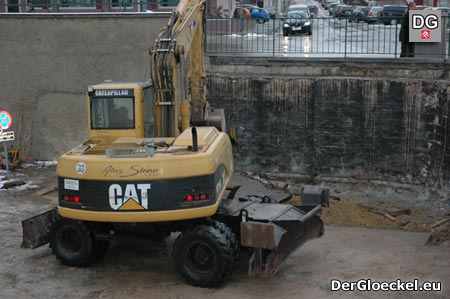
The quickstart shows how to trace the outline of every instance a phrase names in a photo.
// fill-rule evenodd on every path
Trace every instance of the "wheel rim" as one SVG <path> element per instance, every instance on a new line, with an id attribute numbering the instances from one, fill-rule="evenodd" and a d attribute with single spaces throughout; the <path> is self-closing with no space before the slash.
<path id="1" fill-rule="evenodd" d="M 73 228 L 68 228 L 62 229 L 59 233 L 59 239 L 58 237 L 60 247 L 65 251 L 70 254 L 76 254 L 81 250 L 82 246 L 82 240 L 80 235 L 78 231 Z"/>
<path id="2" fill-rule="evenodd" d="M 215 256 L 214 252 L 212 248 L 206 244 L 202 243 L 195 243 L 188 248 L 186 252 L 186 263 L 189 269 L 194 272 L 201 274 L 205 274 L 209 272 L 214 268 L 215 260 Z"/>

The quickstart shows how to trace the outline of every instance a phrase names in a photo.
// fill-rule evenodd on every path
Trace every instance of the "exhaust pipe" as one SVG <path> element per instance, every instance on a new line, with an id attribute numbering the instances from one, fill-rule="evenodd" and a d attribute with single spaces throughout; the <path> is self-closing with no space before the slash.
<path id="1" fill-rule="evenodd" d="M 193 152 L 197 152 L 198 150 L 198 139 L 196 127 L 192 127 L 192 131 L 191 129 L 192 135 L 192 150 Z"/>

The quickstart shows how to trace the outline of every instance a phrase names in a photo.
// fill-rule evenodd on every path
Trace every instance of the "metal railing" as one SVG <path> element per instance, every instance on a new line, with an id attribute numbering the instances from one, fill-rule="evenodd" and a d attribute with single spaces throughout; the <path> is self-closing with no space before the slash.
<path id="1" fill-rule="evenodd" d="M 401 45 L 399 40 L 400 20 L 394 18 L 390 25 L 385 25 L 379 20 L 370 18 L 370 22 L 358 21 L 348 18 L 337 19 L 339 18 L 324 17 L 326 18 L 300 19 L 290 19 L 282 18 L 272 19 L 261 25 L 250 19 L 207 19 L 206 30 L 206 52 L 212 54 L 242 54 L 253 55 L 251 54 L 278 56 L 295 56 L 346 57 L 378 57 L 395 58 L 400 57 Z M 444 39 L 440 45 L 431 45 L 427 47 L 417 46 L 416 56 L 446 59 L 449 55 L 448 29 L 445 31 Z"/>
<path id="2" fill-rule="evenodd" d="M 399 41 L 400 19 L 393 19 L 390 25 L 384 25 L 382 19 L 370 18 L 358 21 L 350 18 L 318 17 L 304 20 L 283 18 L 271 19 L 262 24 L 252 19 L 224 18 L 206 18 L 206 53 L 229 55 L 241 54 L 252 55 L 290 56 L 350 57 L 380 57 L 395 58 L 400 57 L 401 45 Z M 163 1 L 112 0 L 107 1 L 101 0 L 10 0 L 0 4 L 0 10 L 12 12 L 73 12 L 138 12 L 171 11 L 179 2 L 175 0 Z M 449 18 L 443 16 L 444 31 L 442 43 L 427 46 L 425 43 L 417 43 L 415 56 L 431 58 L 446 59 L 450 58 Z M 293 27 L 290 32 L 285 32 L 286 24 L 292 23 L 294 27 L 302 27 L 306 21 L 310 22 L 311 34 L 302 30 L 296 33 Z M 214 15 L 224 15 L 219 11 L 213 11 Z"/>

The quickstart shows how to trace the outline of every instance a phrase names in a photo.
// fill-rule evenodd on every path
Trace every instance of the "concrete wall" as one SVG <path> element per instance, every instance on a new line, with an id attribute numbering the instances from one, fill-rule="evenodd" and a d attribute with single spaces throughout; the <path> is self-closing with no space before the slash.
<path id="1" fill-rule="evenodd" d="M 12 128 L 16 134 L 19 146 L 26 146 L 27 154 L 34 159 L 53 159 L 76 144 L 86 139 L 86 106 L 84 94 L 89 84 L 98 83 L 106 79 L 125 81 L 144 81 L 150 78 L 149 58 L 148 50 L 153 44 L 160 29 L 168 23 L 168 15 L 107 15 L 46 15 L 0 15 L 0 108 L 11 111 L 15 120 Z"/>
<path id="2" fill-rule="evenodd" d="M 239 141 L 235 149 L 236 164 L 239 169 L 291 174 L 324 175 L 365 178 L 376 178 L 413 183 L 444 183 L 450 185 L 450 124 L 448 120 L 450 99 L 450 64 L 405 63 L 391 60 L 369 62 L 365 60 L 349 62 L 333 60 L 300 61 L 285 59 L 250 59 L 218 57 L 211 57 L 207 83 L 209 100 L 212 105 L 225 108 L 228 126 L 236 129 Z"/>
<path id="3" fill-rule="evenodd" d="M 448 128 L 450 67 L 448 63 L 422 63 L 418 60 L 327 60 L 310 58 L 306 60 L 258 58 L 251 59 L 211 57 L 207 66 L 208 74 L 207 86 L 209 99 L 213 106 L 225 108 L 228 126 L 237 129 L 240 143 L 235 147 L 236 163 L 239 169 L 312 175 L 323 174 L 391 179 L 409 182 L 448 182 L 450 175 L 450 128 Z M 18 139 L 13 145 L 25 146 L 30 159 L 56 159 L 60 154 L 86 139 L 86 105 L 83 93 L 88 85 L 110 79 L 118 81 L 145 80 L 150 79 L 148 51 L 161 27 L 167 24 L 167 15 L 108 15 L 94 16 L 58 15 L 31 16 L 19 15 L 10 16 L 0 15 L 0 108 L 11 111 L 15 120 L 13 128 Z"/>

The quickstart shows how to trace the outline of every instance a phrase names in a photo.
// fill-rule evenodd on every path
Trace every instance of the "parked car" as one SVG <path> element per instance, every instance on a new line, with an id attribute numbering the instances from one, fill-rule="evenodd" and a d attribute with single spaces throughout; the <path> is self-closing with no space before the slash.
<path id="1" fill-rule="evenodd" d="M 448 15 L 450 15 L 450 8 L 448 7 L 427 7 L 423 9 L 426 10 L 439 10 L 445 12 L 447 12 Z M 448 23 L 450 23 L 449 21 Z"/>
<path id="2" fill-rule="evenodd" d="M 251 18 L 250 13 L 248 9 L 244 7 L 238 7 L 234 10 L 233 17 L 233 18 L 237 18 L 241 19 L 246 18 Z"/>
<path id="3" fill-rule="evenodd" d="M 402 17 L 405 13 L 407 9 L 407 6 L 399 5 L 385 5 L 381 11 L 380 14 L 380 22 L 386 25 L 392 24 L 390 25 L 399 24 Z"/>
<path id="4" fill-rule="evenodd" d="M 261 24 L 266 22 L 269 21 L 270 17 L 269 16 L 269 12 L 265 9 L 257 6 L 247 5 L 241 5 L 249 11 L 251 19 L 257 20 L 256 21 L 256 22 Z"/>
<path id="5" fill-rule="evenodd" d="M 333 16 L 334 10 L 337 5 L 339 5 L 339 3 L 335 2 L 329 4 L 328 13 L 329 16 Z"/>
<path id="6" fill-rule="evenodd" d="M 329 11 L 329 15 L 332 16 L 336 17 L 337 12 L 338 12 L 343 5 L 344 4 L 339 4 L 335 6 L 331 9 L 330 7 Z"/>
<path id="7" fill-rule="evenodd" d="M 330 4 L 338 1 L 334 0 L 324 0 L 323 5 L 324 9 L 329 9 Z"/>
<path id="8" fill-rule="evenodd" d="M 318 15 L 318 6 L 314 4 L 309 4 L 308 6 L 311 16 L 313 17 Z"/>
<path id="9" fill-rule="evenodd" d="M 378 23 L 379 22 L 379 18 L 382 7 L 376 6 L 372 6 L 368 14 L 367 23 L 370 24 Z"/>
<path id="10" fill-rule="evenodd" d="M 312 34 L 311 18 L 309 13 L 303 9 L 298 11 L 291 11 L 287 13 L 287 17 L 283 23 L 283 36 L 288 36 L 292 34 L 303 33 L 310 35 Z"/>
<path id="11" fill-rule="evenodd" d="M 343 18 L 347 18 L 350 17 L 353 11 L 353 7 L 349 5 L 342 5 L 335 13 L 335 17 L 339 18 L 339 19 Z"/>
<path id="12" fill-rule="evenodd" d="M 367 20 L 368 14 L 370 10 L 370 7 L 364 6 L 357 6 L 353 11 L 351 16 L 350 17 L 349 22 L 351 22 L 356 21 L 358 24 L 358 22 Z"/>
<path id="13" fill-rule="evenodd" d="M 296 4 L 294 5 L 290 5 L 288 8 L 288 13 L 294 11 L 306 11 L 310 16 L 310 11 L 308 5 L 304 4 Z"/>
<path id="14" fill-rule="evenodd" d="M 275 18 L 277 14 L 277 10 L 276 10 L 275 6 L 265 6 L 267 7 L 263 7 L 268 11 L 269 15 L 269 16 L 272 20 L 273 19 Z"/>
<path id="15" fill-rule="evenodd" d="M 450 8 L 448 7 L 428 7 L 424 10 L 438 10 L 442 12 L 447 12 L 448 16 L 450 16 Z M 450 18 L 447 18 L 447 30 L 450 30 Z"/>

